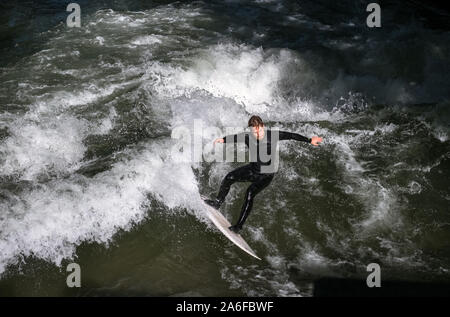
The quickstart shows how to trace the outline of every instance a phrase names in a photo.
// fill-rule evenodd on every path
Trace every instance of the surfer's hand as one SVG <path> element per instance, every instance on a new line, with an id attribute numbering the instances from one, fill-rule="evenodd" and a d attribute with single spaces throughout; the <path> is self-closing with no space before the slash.
<path id="1" fill-rule="evenodd" d="M 318 146 L 318 143 L 321 142 L 322 142 L 322 138 L 321 137 L 313 136 L 311 139 L 311 144 L 315 146 Z"/>
<path id="2" fill-rule="evenodd" d="M 215 140 L 213 144 L 215 145 L 217 143 L 224 143 L 224 139 L 223 138 L 219 138 Z"/>

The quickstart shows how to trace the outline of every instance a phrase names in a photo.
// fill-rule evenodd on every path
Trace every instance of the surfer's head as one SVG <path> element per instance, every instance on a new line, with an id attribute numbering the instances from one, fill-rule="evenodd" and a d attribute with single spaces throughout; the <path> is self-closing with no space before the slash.
<path id="1" fill-rule="evenodd" d="M 255 115 L 251 117 L 248 122 L 248 127 L 263 127 L 264 125 L 262 119 L 258 116 Z"/>
<path id="2" fill-rule="evenodd" d="M 254 115 L 254 116 L 251 117 L 248 122 L 248 126 L 251 127 L 252 132 L 257 139 L 262 139 L 260 138 L 264 137 L 264 124 L 262 120 L 259 116 Z"/>

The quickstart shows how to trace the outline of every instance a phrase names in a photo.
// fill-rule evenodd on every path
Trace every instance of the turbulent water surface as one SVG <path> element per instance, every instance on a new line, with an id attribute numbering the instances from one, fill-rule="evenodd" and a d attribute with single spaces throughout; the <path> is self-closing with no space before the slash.
<path id="1" fill-rule="evenodd" d="M 450 40 L 446 13 L 433 6 L 420 6 L 414 2 L 382 2 L 382 28 L 373 29 L 366 27 L 367 1 L 251 1 L 139 2 L 140 1 L 79 1 L 82 11 L 80 29 L 65 26 L 67 1 L 13 2 L 1 5 L 0 116 L 0 295 L 110 295 L 311 296 L 313 280 L 322 277 L 365 278 L 368 263 L 380 263 L 383 278 L 416 281 L 449 281 L 450 257 L 449 170 L 450 166 L 449 109 Z M 320 148 L 293 141 L 281 142 L 279 170 L 271 185 L 258 195 L 242 234 L 263 261 L 252 259 L 221 235 L 204 217 L 199 194 L 214 195 L 227 172 L 243 163 L 181 162 L 171 131 L 181 125 L 193 130 L 194 119 L 205 127 L 244 127 L 250 115 L 259 114 L 268 126 L 325 138 Z M 236 222 L 247 184 L 234 185 L 221 211 L 231 220 Z M 67 264 L 77 262 L 82 271 L 82 287 L 73 289 L 66 287 Z M 220 134 L 204 131 L 203 140 L 205 146 Z"/>

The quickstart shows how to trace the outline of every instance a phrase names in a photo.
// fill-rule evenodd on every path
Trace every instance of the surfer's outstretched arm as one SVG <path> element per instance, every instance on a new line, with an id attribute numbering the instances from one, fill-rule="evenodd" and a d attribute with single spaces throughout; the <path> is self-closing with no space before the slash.
<path id="1" fill-rule="evenodd" d="M 279 140 L 289 140 L 293 139 L 294 140 L 301 141 L 313 144 L 315 146 L 317 146 L 319 142 L 322 142 L 322 138 L 320 137 L 314 136 L 310 138 L 308 138 L 302 135 L 296 133 L 284 131 L 279 131 Z"/>
<path id="2" fill-rule="evenodd" d="M 246 142 L 247 136 L 248 138 L 248 133 L 242 132 L 242 133 L 231 135 L 226 136 L 222 138 L 219 138 L 214 141 L 214 144 L 219 143 L 237 143 Z"/>

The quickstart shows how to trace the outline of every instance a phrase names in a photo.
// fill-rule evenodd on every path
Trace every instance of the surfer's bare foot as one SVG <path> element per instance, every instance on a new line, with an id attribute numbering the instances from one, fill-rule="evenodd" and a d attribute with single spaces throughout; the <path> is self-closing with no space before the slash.
<path id="1" fill-rule="evenodd" d="M 209 205 L 216 209 L 219 209 L 221 204 L 220 203 L 217 199 L 213 200 L 207 199 L 203 200 Z"/>
<path id="2" fill-rule="evenodd" d="M 242 228 L 241 226 L 233 225 L 229 227 L 230 230 L 236 233 L 240 233 L 239 232 Z"/>

